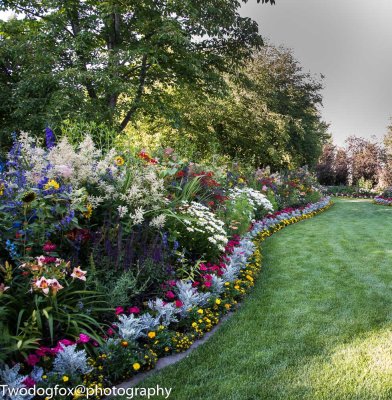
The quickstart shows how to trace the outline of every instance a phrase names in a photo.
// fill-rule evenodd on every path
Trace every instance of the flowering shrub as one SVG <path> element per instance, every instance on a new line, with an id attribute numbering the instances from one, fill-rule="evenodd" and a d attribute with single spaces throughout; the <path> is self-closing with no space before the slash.
<path id="1" fill-rule="evenodd" d="M 181 204 L 178 211 L 181 216 L 181 223 L 176 224 L 177 233 L 179 233 L 178 240 L 185 248 L 197 257 L 207 257 L 207 259 L 215 259 L 223 252 L 228 241 L 227 234 L 224 228 L 224 223 L 220 220 L 210 211 L 208 207 L 196 202 Z"/>

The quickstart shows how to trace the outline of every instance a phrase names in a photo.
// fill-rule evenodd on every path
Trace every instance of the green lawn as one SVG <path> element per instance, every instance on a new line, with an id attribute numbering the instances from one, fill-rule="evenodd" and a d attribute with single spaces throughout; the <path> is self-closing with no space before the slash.
<path id="1" fill-rule="evenodd" d="M 139 387 L 165 386 L 173 388 L 170 398 L 182 400 L 193 399 L 213 400 L 290 399 L 392 399 L 392 208 L 377 206 L 366 201 L 354 200 L 338 200 L 330 210 L 312 219 L 304 221 L 284 229 L 265 242 L 263 246 L 264 261 L 263 268 L 254 289 L 231 319 L 222 325 L 216 334 L 204 345 L 195 350 L 189 357 L 142 382 Z"/>

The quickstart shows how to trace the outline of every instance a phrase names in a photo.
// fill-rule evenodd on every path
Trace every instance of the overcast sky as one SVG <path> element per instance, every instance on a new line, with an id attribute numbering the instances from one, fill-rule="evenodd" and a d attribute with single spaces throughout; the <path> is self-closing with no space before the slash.
<path id="1" fill-rule="evenodd" d="M 325 80 L 323 117 L 330 124 L 330 129 L 336 143 L 342 145 L 346 137 L 353 134 L 369 138 L 374 135 L 381 139 L 387 129 L 392 112 L 392 0 L 276 0 L 275 6 L 257 4 L 256 0 L 250 0 L 242 9 L 241 14 L 252 18 L 258 22 L 260 33 L 275 45 L 283 45 L 292 49 L 296 57 L 307 71 L 325 74 Z"/>

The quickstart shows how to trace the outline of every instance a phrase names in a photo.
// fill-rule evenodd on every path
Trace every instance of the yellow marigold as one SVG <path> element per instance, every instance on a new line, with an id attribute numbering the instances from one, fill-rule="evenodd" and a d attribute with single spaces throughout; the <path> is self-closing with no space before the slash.
<path id="1" fill-rule="evenodd" d="M 156 337 L 156 333 L 152 331 L 148 333 L 148 336 L 151 340 L 152 339 Z"/>
<path id="2" fill-rule="evenodd" d="M 62 377 L 63 382 L 68 382 L 69 381 L 69 377 L 65 375 Z"/>
<path id="3" fill-rule="evenodd" d="M 136 362 L 136 363 L 133 364 L 133 368 L 136 372 L 137 371 L 141 368 L 140 364 Z"/>
<path id="4" fill-rule="evenodd" d="M 45 184 L 44 189 L 46 190 L 55 189 L 53 190 L 58 190 L 60 187 L 59 183 L 56 180 L 52 179 Z"/>
<path id="5" fill-rule="evenodd" d="M 123 158 L 124 157 L 118 156 L 116 157 L 115 158 L 115 163 L 117 166 L 121 166 L 124 165 L 125 162 Z"/>
<path id="6" fill-rule="evenodd" d="M 218 305 L 222 304 L 221 303 L 221 300 L 220 299 L 216 299 L 215 303 Z"/>
<path id="7" fill-rule="evenodd" d="M 201 315 L 204 313 L 203 309 L 198 309 L 197 312 L 198 313 Z"/>

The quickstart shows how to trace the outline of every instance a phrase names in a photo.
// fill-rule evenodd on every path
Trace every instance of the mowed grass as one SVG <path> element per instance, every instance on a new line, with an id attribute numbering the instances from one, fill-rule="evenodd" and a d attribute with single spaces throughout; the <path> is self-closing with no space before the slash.
<path id="1" fill-rule="evenodd" d="M 141 382 L 138 387 L 152 387 L 158 385 L 172 388 L 170 399 L 186 400 L 197 399 L 209 400 L 336 399 L 392 399 L 392 208 L 374 205 L 367 201 L 349 200 L 338 200 L 330 210 L 316 217 L 286 228 L 263 243 L 263 269 L 252 292 L 243 303 L 241 307 L 217 332 L 208 342 L 197 349 L 187 358 Z"/>

